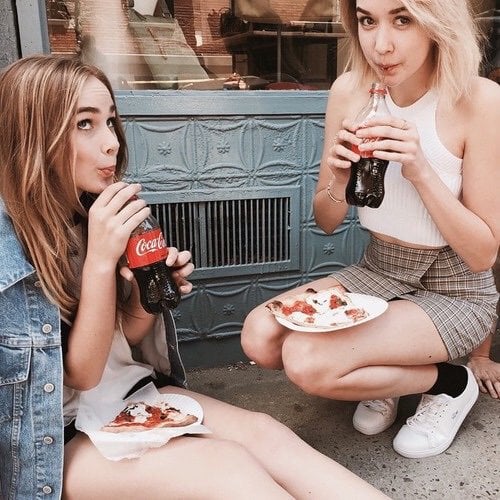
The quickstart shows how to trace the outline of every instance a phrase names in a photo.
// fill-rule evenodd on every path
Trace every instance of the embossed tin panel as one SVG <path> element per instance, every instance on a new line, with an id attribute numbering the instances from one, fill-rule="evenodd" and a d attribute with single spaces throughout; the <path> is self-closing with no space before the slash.
<path id="1" fill-rule="evenodd" d="M 120 113 L 125 119 L 130 152 L 128 179 L 142 183 L 144 196 L 162 223 L 169 243 L 188 247 L 198 268 L 193 275 L 194 290 L 174 312 L 182 344 L 183 355 L 189 366 L 209 366 L 243 358 L 237 339 L 246 315 L 252 308 L 277 294 L 360 259 L 366 240 L 365 232 L 359 226 L 355 211 L 351 211 L 342 225 L 330 237 L 318 229 L 313 219 L 312 202 L 323 144 L 324 110 L 326 106 L 326 94 L 278 93 L 283 97 L 270 99 L 265 93 L 250 91 L 235 97 L 229 92 L 214 92 L 207 103 L 207 93 L 144 93 L 135 96 L 119 93 L 118 102 Z M 251 225 L 255 234 L 244 233 Z M 250 225 L 240 223 L 252 217 Z"/>

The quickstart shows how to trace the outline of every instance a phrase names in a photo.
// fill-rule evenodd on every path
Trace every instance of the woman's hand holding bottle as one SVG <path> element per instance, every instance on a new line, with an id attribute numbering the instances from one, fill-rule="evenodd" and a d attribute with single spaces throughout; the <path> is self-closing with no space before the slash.
<path id="1" fill-rule="evenodd" d="M 144 201 L 138 198 L 130 201 L 141 189 L 140 184 L 128 184 L 124 182 L 116 182 L 104 189 L 99 195 L 89 209 L 87 257 L 95 258 L 102 264 L 108 263 L 114 268 L 124 252 L 131 233 L 137 226 L 149 216 L 150 210 Z"/>

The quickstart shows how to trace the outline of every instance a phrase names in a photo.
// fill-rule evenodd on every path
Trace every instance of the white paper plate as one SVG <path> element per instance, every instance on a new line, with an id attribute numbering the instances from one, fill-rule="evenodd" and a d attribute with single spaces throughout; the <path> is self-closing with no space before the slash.
<path id="1" fill-rule="evenodd" d="M 319 327 L 301 326 L 293 323 L 283 318 L 276 316 L 275 317 L 278 322 L 291 330 L 303 332 L 329 332 L 356 326 L 371 320 L 382 314 L 388 308 L 388 303 L 384 300 L 375 296 L 353 293 L 346 293 L 347 296 L 351 298 L 354 306 L 362 308 L 366 311 L 367 317 L 355 322 L 351 323 L 325 327 Z"/>
<path id="2" fill-rule="evenodd" d="M 121 403 L 119 409 L 113 412 L 111 417 L 104 419 L 96 415 L 92 409 L 87 408 L 79 415 L 80 423 L 77 428 L 86 433 L 103 456 L 111 460 L 118 460 L 136 458 L 145 453 L 148 449 L 155 448 L 165 445 L 171 439 L 186 434 L 206 434 L 212 432 L 203 425 L 203 410 L 200 404 L 189 396 L 178 394 L 165 394 L 159 393 L 153 384 L 149 384 L 129 397 L 126 402 L 136 402 L 143 401 L 150 404 L 154 404 L 160 401 L 164 401 L 183 412 L 196 416 L 198 421 L 184 427 L 170 427 L 130 432 L 116 433 L 101 431 L 101 427 L 125 407 L 126 401 Z"/>
<path id="3" fill-rule="evenodd" d="M 193 425 L 197 425 L 203 421 L 203 410 L 201 405 L 194 399 L 188 396 L 179 394 L 164 394 L 160 393 L 161 395 L 158 399 L 158 401 L 162 401 L 167 403 L 171 406 L 178 409 L 182 412 L 188 414 L 194 415 L 198 418 L 197 422 L 196 422 L 184 427 L 187 428 Z"/>

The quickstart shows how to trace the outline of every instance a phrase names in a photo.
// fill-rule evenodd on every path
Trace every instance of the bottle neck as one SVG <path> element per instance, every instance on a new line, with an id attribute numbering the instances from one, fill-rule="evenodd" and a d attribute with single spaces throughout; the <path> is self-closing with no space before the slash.
<path id="1" fill-rule="evenodd" d="M 378 88 L 374 89 L 373 86 L 370 92 L 369 108 L 374 112 L 380 112 L 388 114 L 388 110 L 385 98 L 387 93 L 387 90 L 385 86 Z"/>
<path id="2" fill-rule="evenodd" d="M 384 96 L 387 92 L 387 87 L 385 84 L 378 82 L 373 82 L 370 89 L 370 93 L 384 94 Z"/>

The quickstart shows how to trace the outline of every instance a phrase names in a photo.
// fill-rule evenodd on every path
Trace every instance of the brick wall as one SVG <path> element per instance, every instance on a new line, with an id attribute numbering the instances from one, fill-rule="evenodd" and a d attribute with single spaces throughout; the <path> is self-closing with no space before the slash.
<path id="1" fill-rule="evenodd" d="M 188 42 L 198 55 L 208 54 L 229 55 L 219 33 L 219 19 L 220 13 L 226 9 L 229 2 L 226 0 L 214 0 L 210 1 L 194 0 L 192 1 L 176 2 L 175 7 L 175 16 L 181 27 Z M 197 46 L 195 39 L 195 32 L 201 35 L 202 44 Z"/>

